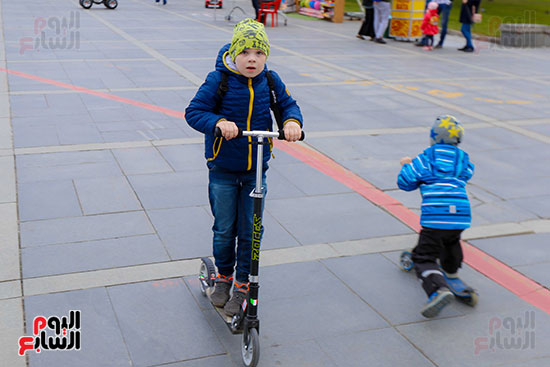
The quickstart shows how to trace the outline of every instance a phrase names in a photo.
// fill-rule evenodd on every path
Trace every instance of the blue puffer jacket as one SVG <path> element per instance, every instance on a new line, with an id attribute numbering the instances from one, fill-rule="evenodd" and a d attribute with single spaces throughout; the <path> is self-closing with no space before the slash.
<path id="1" fill-rule="evenodd" d="M 419 187 L 422 197 L 421 220 L 420 224 L 424 227 L 439 229 L 464 229 L 470 227 L 471 219 L 470 203 L 465 189 L 466 183 L 474 174 L 474 166 L 469 160 L 468 154 L 456 146 L 445 144 L 435 144 L 414 159 L 411 164 L 404 164 L 399 174 L 397 184 L 402 190 L 411 191 Z"/>
<path id="2" fill-rule="evenodd" d="M 267 67 L 257 76 L 253 78 L 247 78 L 229 66 L 227 62 L 229 43 L 220 49 L 216 62 L 216 70 L 209 73 L 205 81 L 201 86 L 185 111 L 185 118 L 191 127 L 205 134 L 205 156 L 207 160 L 217 166 L 234 171 L 241 171 L 254 170 L 256 166 L 257 145 L 251 144 L 252 138 L 236 138 L 229 141 L 222 138 L 215 138 L 213 135 L 216 123 L 223 119 L 235 122 L 237 126 L 245 130 L 273 130 L 273 123 L 270 112 L 270 103 L 269 88 L 266 73 Z M 296 102 L 290 95 L 281 79 L 274 71 L 269 71 L 273 76 L 275 89 L 284 123 L 293 120 L 302 125 L 302 115 Z M 222 71 L 228 74 L 227 84 L 228 88 L 221 102 L 217 92 L 222 76 Z M 263 161 L 265 168 L 270 157 L 270 149 L 264 149 Z M 219 111 L 214 111 L 219 104 Z"/>

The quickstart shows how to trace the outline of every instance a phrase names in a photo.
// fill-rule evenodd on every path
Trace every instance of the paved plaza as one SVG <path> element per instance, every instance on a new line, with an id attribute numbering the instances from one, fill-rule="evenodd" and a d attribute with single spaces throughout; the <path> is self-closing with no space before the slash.
<path id="1" fill-rule="evenodd" d="M 287 27 L 280 16 L 278 27 L 266 26 L 272 47 L 267 66 L 278 72 L 303 111 L 306 141 L 294 144 L 277 142 L 269 168 L 260 272 L 261 367 L 427 366 L 450 367 L 476 366 L 539 367 L 550 365 L 550 74 L 550 49 L 511 49 L 477 41 L 474 55 L 455 51 L 465 43 L 462 37 L 449 35 L 443 49 L 427 52 L 409 43 L 390 40 L 384 46 L 355 38 L 361 23 L 349 20 L 341 24 L 288 17 Z M 208 203 L 203 137 L 187 125 L 183 111 L 214 64 L 220 46 L 231 41 L 232 27 L 245 15 L 237 8 L 228 22 L 225 17 L 236 5 L 253 15 L 250 0 L 225 0 L 223 9 L 205 9 L 203 0 L 169 0 L 166 6 L 150 0 L 121 0 L 115 11 L 98 4 L 84 11 L 75 0 L 0 0 L 0 365 L 8 367 L 232 367 L 241 365 L 241 336 L 232 335 L 200 290 L 197 276 L 201 257 L 211 256 L 212 217 Z M 401 156 L 415 156 L 429 145 L 429 129 L 438 114 L 453 114 L 465 125 L 463 147 L 477 168 L 468 188 L 473 214 L 472 227 L 464 232 L 466 260 L 460 275 L 481 294 L 476 308 L 454 302 L 430 321 L 419 314 L 426 297 L 414 275 L 399 270 L 399 254 L 416 244 L 421 195 L 398 190 L 396 180 Z M 31 350 L 19 357 L 19 338 L 33 335 L 35 317 L 68 316 L 71 310 L 81 310 L 81 350 Z"/>

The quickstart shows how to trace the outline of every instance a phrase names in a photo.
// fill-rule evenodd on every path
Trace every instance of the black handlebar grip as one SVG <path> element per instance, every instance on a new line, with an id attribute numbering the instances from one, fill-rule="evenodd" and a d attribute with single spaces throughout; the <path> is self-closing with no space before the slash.
<path id="1" fill-rule="evenodd" d="M 216 126 L 214 132 L 214 136 L 217 137 L 223 137 L 222 132 L 220 128 Z M 238 133 L 237 137 L 242 137 L 243 135 L 243 130 L 240 128 L 238 128 Z"/>
<path id="2" fill-rule="evenodd" d="M 285 137 L 284 130 L 279 130 L 279 135 L 278 139 L 281 140 L 285 140 Z M 305 133 L 302 129 L 301 134 L 301 136 L 299 140 L 299 141 L 303 141 L 305 138 Z"/>

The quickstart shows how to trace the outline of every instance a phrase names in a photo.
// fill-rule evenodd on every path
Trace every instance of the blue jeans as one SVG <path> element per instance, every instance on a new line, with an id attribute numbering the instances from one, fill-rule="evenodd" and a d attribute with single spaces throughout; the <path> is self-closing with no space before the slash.
<path id="1" fill-rule="evenodd" d="M 438 10 L 438 12 L 440 16 L 441 28 L 440 39 L 438 43 L 439 45 L 443 45 L 447 32 L 448 23 L 450 12 L 452 7 L 452 3 L 448 5 L 446 4 L 440 4 Z"/>
<path id="2" fill-rule="evenodd" d="M 462 34 L 463 34 L 466 39 L 466 47 L 473 48 L 471 32 L 471 24 L 462 24 L 461 29 Z"/>
<path id="3" fill-rule="evenodd" d="M 167 1 L 168 0 L 163 0 L 163 5 L 166 5 Z M 159 0 L 156 0 L 157 3 L 159 3 Z"/>
<path id="4" fill-rule="evenodd" d="M 213 253 L 215 260 L 215 264 L 220 274 L 229 276 L 233 274 L 236 261 L 236 280 L 240 282 L 248 282 L 248 277 L 250 270 L 252 239 L 253 206 L 254 200 L 249 195 L 255 187 L 256 177 L 256 171 L 240 172 L 229 171 L 212 165 L 209 169 L 209 201 L 214 218 L 213 233 Z M 264 191 L 264 198 L 267 191 L 265 169 L 263 173 Z M 263 234 L 263 225 L 261 233 Z"/>

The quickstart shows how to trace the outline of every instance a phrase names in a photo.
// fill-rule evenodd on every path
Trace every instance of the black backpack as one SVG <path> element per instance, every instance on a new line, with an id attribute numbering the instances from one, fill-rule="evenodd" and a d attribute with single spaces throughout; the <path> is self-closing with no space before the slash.
<path id="1" fill-rule="evenodd" d="M 282 114 L 281 114 L 276 95 L 275 90 L 273 77 L 270 71 L 266 71 L 266 75 L 269 88 L 270 92 L 270 107 L 275 117 L 279 130 L 282 130 L 283 128 Z M 215 107 L 214 111 L 218 112 L 219 109 L 224 96 L 228 89 L 228 74 L 222 71 L 222 78 L 219 85 L 216 93 L 219 98 L 219 100 Z"/>

